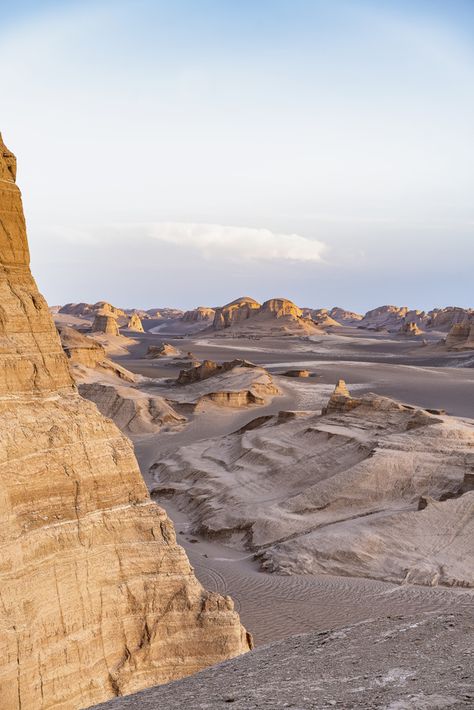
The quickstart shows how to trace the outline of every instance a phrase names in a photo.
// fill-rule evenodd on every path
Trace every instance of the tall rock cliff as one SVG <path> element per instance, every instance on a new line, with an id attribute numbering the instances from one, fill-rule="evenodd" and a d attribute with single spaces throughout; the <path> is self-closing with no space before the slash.
<path id="1" fill-rule="evenodd" d="M 248 650 L 250 642 L 229 598 L 206 592 L 196 579 L 184 551 L 176 543 L 174 528 L 163 510 L 151 502 L 134 457 L 132 446 L 111 421 L 102 417 L 93 403 L 82 400 L 72 382 L 67 362 L 46 305 L 30 273 L 28 248 L 20 193 L 16 185 L 16 160 L 0 139 L 0 609 L 0 707 L 10 710 L 79 709 L 120 694 L 181 677 Z"/>

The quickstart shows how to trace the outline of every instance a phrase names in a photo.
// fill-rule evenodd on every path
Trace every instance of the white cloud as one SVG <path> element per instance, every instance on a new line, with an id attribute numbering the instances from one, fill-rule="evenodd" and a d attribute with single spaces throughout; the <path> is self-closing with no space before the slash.
<path id="1" fill-rule="evenodd" d="M 197 250 L 205 259 L 226 259 L 234 261 L 270 260 L 321 261 L 323 253 L 326 247 L 324 243 L 296 234 L 277 233 L 265 228 L 251 228 L 204 223 L 160 222 L 141 226 L 146 235 L 164 243 L 176 245 Z"/>

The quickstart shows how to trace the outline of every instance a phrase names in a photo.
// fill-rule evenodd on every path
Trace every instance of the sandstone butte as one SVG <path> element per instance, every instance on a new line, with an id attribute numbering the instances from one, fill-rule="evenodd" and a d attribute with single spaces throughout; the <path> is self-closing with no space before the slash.
<path id="1" fill-rule="evenodd" d="M 100 415 L 95 405 L 82 399 L 75 387 L 45 300 L 40 295 L 29 268 L 29 254 L 20 192 L 16 184 L 16 160 L 0 139 L 0 343 L 0 548 L 0 707 L 6 710 L 78 710 L 115 696 L 176 679 L 248 650 L 251 643 L 229 598 L 205 591 L 196 579 L 183 549 L 177 545 L 174 528 L 164 511 L 150 500 L 130 443 L 111 421 Z"/>
<path id="2" fill-rule="evenodd" d="M 104 311 L 99 311 L 95 317 L 91 329 L 92 332 L 101 332 L 113 336 L 119 336 L 119 331 L 118 324 L 115 316 L 111 315 Z"/>

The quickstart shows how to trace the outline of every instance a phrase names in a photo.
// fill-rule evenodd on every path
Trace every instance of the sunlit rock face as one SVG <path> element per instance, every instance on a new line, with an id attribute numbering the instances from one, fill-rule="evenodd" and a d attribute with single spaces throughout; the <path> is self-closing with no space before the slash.
<path id="1" fill-rule="evenodd" d="M 151 502 L 140 474 L 131 445 L 111 421 L 101 416 L 95 405 L 82 399 L 73 384 L 66 359 L 44 299 L 40 295 L 30 272 L 27 240 L 20 193 L 15 183 L 17 162 L 0 139 L 0 595 L 0 707 L 10 710 L 77 709 L 154 684 L 172 680 L 248 650 L 250 642 L 229 598 L 206 592 L 195 578 L 184 551 L 177 545 L 173 526 L 162 509 Z"/>
<path id="2" fill-rule="evenodd" d="M 218 330 L 229 327 L 235 324 L 243 322 L 259 311 L 261 307 L 259 303 L 250 297 L 241 297 L 229 303 L 222 307 L 216 309 L 213 322 L 213 328 Z"/>

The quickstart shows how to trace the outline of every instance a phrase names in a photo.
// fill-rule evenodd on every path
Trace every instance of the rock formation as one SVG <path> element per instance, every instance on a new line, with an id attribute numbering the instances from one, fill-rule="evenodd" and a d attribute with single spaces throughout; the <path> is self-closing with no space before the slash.
<path id="1" fill-rule="evenodd" d="M 422 335 L 423 332 L 417 324 L 416 322 L 412 321 L 407 321 L 402 324 L 399 331 L 401 335 L 405 335 L 410 337 Z"/>
<path id="2" fill-rule="evenodd" d="M 284 372 L 283 375 L 287 377 L 300 378 L 305 378 L 310 377 L 310 373 L 308 370 L 302 369 L 291 369 Z"/>
<path id="3" fill-rule="evenodd" d="M 202 363 L 195 367 L 181 370 L 177 379 L 177 384 L 184 385 L 202 381 L 219 374 L 238 368 L 257 368 L 254 364 L 244 360 L 236 359 L 236 360 L 224 362 L 220 364 L 211 360 L 204 360 Z"/>
<path id="4" fill-rule="evenodd" d="M 29 269 L 29 256 L 20 192 L 15 183 L 16 160 L 0 140 L 0 326 L 1 330 L 0 373 L 0 587 L 2 603 L 0 613 L 0 705 L 7 710 L 22 710 L 83 708 L 111 697 L 181 677 L 249 649 L 249 641 L 229 598 L 205 591 L 195 577 L 183 550 L 176 544 L 174 529 L 165 512 L 150 500 L 130 444 L 111 421 L 101 416 L 95 405 L 82 399 L 73 384 L 67 361 L 44 299 L 40 296 Z"/>
<path id="5" fill-rule="evenodd" d="M 474 615 L 471 611 L 450 613 L 449 609 L 432 613 L 409 615 L 389 615 L 322 631 L 296 635 L 281 641 L 258 648 L 251 654 L 233 660 L 172 684 L 147 690 L 132 696 L 111 701 L 95 710 L 176 710 L 204 708 L 208 710 L 222 710 L 228 707 L 238 710 L 265 708 L 273 710 L 322 710 L 334 707 L 344 710 L 468 710 L 473 707 L 472 674 L 469 670 L 474 636 Z"/>
<path id="6" fill-rule="evenodd" d="M 220 406 L 237 408 L 249 406 L 266 404 L 267 400 L 281 392 L 265 369 L 244 360 L 235 360 L 219 364 L 213 361 L 206 360 L 200 365 L 181 371 L 174 388 L 164 394 L 167 400 L 178 405 L 192 405 L 194 409 L 199 407 L 207 402 L 212 402 Z"/>
<path id="7" fill-rule="evenodd" d="M 327 309 L 304 309 L 304 315 L 307 317 L 312 319 L 316 325 L 327 328 L 328 327 L 340 327 L 341 323 L 340 323 L 332 317 Z"/>
<path id="8" fill-rule="evenodd" d="M 157 493 L 162 487 L 174 495 L 174 503 L 186 510 L 197 533 L 220 536 L 234 546 L 243 538 L 246 547 L 260 558 L 264 570 L 286 574 L 308 574 L 323 573 L 368 577 L 391 581 L 418 584 L 474 587 L 474 555 L 471 544 L 474 533 L 474 495 L 471 478 L 474 424 L 406 405 L 370 393 L 353 399 L 343 381 L 339 381 L 322 415 L 309 411 L 296 417 L 261 417 L 235 433 L 187 445 L 156 464 Z M 419 503 L 422 497 L 429 501 L 421 511 Z"/>
<path id="9" fill-rule="evenodd" d="M 79 392 L 87 399 L 95 403 L 102 414 L 113 420 L 120 430 L 128 435 L 137 434 L 153 433 L 165 428 L 174 427 L 186 421 L 184 417 L 178 414 L 162 397 L 149 395 L 145 392 L 130 386 L 121 386 L 113 383 L 96 381 L 79 384 Z"/>
<path id="10" fill-rule="evenodd" d="M 119 336 L 119 330 L 116 318 L 112 315 L 108 314 L 105 312 L 99 312 L 95 317 L 91 330 L 93 332 L 103 333 L 110 336 Z"/>
<path id="11" fill-rule="evenodd" d="M 329 312 L 329 316 L 340 324 L 343 325 L 357 325 L 360 320 L 364 319 L 362 315 L 355 312 L 346 310 L 339 307 L 333 307 Z"/>
<path id="12" fill-rule="evenodd" d="M 122 381 L 134 383 L 138 377 L 128 370 L 107 357 L 105 348 L 95 339 L 84 335 L 67 326 L 61 326 L 58 330 L 60 336 L 62 347 L 68 358 L 73 379 L 77 383 L 96 381 L 102 374 L 106 379 L 115 378 L 118 382 Z"/>
<path id="13" fill-rule="evenodd" d="M 474 349 L 474 316 L 465 318 L 463 322 L 453 325 L 450 329 L 445 342 L 446 346 L 448 350 L 469 350 Z"/>
<path id="14" fill-rule="evenodd" d="M 144 332 L 144 330 L 141 319 L 140 318 L 136 313 L 133 313 L 130 317 L 127 324 L 127 329 L 137 332 Z"/>
<path id="15" fill-rule="evenodd" d="M 200 306 L 195 309 L 191 310 L 185 312 L 182 317 L 182 321 L 186 323 L 208 323 L 214 320 L 215 314 L 215 309 L 211 308 L 205 307 Z"/>
<path id="16" fill-rule="evenodd" d="M 153 308 L 146 311 L 150 318 L 157 320 L 174 320 L 181 319 L 183 315 L 183 311 L 179 309 L 173 308 Z"/>
<path id="17" fill-rule="evenodd" d="M 216 310 L 212 328 L 216 330 L 230 329 L 233 333 L 261 335 L 293 335 L 324 333 L 311 319 L 304 316 L 303 311 L 288 299 L 280 298 L 269 299 L 261 305 L 253 299 L 245 297 L 236 300 Z"/>
<path id="18" fill-rule="evenodd" d="M 81 318 L 93 320 L 98 313 L 111 315 L 116 318 L 125 317 L 126 313 L 122 309 L 114 307 L 109 303 L 105 301 L 100 301 L 94 304 L 91 304 L 83 302 L 77 303 L 69 303 L 63 306 L 59 309 L 59 313 L 62 314 L 75 316 Z"/>
<path id="19" fill-rule="evenodd" d="M 241 297 L 215 310 L 215 314 L 213 322 L 213 329 L 218 330 L 230 327 L 238 323 L 241 323 L 246 320 L 257 311 L 258 312 L 261 307 L 259 303 L 250 297 Z"/>
<path id="20" fill-rule="evenodd" d="M 180 355 L 180 351 L 172 345 L 167 343 L 163 343 L 158 346 L 149 346 L 146 353 L 146 357 L 150 359 L 169 357 L 177 357 Z"/>

